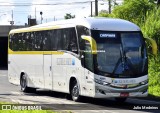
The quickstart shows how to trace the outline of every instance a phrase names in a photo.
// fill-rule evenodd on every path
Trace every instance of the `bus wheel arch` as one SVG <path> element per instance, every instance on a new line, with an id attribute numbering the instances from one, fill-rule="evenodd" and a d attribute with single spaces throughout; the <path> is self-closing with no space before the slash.
<path id="1" fill-rule="evenodd" d="M 20 77 L 20 83 L 21 89 L 23 92 L 32 93 L 36 91 L 36 89 L 34 88 L 28 87 L 28 82 L 27 75 L 23 72 L 21 72 Z"/>
<path id="2" fill-rule="evenodd" d="M 72 100 L 78 102 L 76 101 L 80 101 L 80 87 L 76 78 L 75 77 L 71 77 L 70 79 L 69 86 L 69 90 Z"/>

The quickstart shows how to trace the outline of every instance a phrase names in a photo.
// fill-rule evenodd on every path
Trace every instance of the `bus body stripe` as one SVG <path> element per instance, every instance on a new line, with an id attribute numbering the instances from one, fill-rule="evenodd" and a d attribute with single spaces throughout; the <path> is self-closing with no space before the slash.
<path id="1" fill-rule="evenodd" d="M 8 52 L 8 54 L 31 54 L 29 55 L 35 54 L 33 55 L 38 54 L 50 54 L 59 55 L 63 55 L 64 53 L 65 52 L 53 51 L 13 51 L 9 49 Z"/>
<path id="2" fill-rule="evenodd" d="M 45 27 L 35 28 L 31 28 L 33 27 L 19 29 L 13 30 L 9 33 L 9 35 L 15 33 L 19 33 L 30 32 L 39 31 L 52 30 L 60 28 L 59 26 L 53 26 L 49 27 Z"/>

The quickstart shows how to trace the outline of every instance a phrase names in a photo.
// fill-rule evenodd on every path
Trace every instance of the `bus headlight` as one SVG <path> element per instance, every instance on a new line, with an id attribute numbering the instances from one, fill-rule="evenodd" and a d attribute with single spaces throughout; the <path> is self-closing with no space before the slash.
<path id="1" fill-rule="evenodd" d="M 103 81 L 98 79 L 95 79 L 95 81 L 97 84 L 104 85 L 109 85 L 109 83 Z"/>
<path id="2" fill-rule="evenodd" d="M 144 85 L 148 83 L 148 79 L 139 83 L 142 85 Z"/>

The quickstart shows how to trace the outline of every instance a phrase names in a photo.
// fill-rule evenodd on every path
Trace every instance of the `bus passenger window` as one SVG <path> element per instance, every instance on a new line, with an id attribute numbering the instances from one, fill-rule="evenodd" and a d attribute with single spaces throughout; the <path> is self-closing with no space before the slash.
<path id="1" fill-rule="evenodd" d="M 69 41 L 68 50 L 77 54 L 78 54 L 78 50 L 77 39 L 76 35 L 75 28 L 71 28 L 69 29 L 70 33 L 69 31 L 70 36 L 69 34 L 70 40 Z"/>
<path id="2" fill-rule="evenodd" d="M 76 26 L 78 37 L 80 48 L 82 51 L 84 47 L 83 46 L 81 36 L 83 35 L 90 36 L 90 30 L 87 28 L 83 26 Z"/>
<path id="3" fill-rule="evenodd" d="M 42 50 L 43 46 L 43 44 L 42 46 L 43 42 L 42 44 L 43 38 L 41 34 L 42 34 L 41 31 L 37 31 L 39 32 L 35 32 L 34 45 L 34 50 L 38 51 Z"/>
<path id="4" fill-rule="evenodd" d="M 57 29 L 59 30 L 56 30 L 56 34 L 57 42 L 57 50 L 63 50 L 63 40 L 62 36 L 63 32 L 61 29 Z"/>
<path id="5" fill-rule="evenodd" d="M 57 35 L 57 30 L 52 30 L 51 33 L 51 50 L 56 51 L 57 51 L 58 40 Z"/>
<path id="6" fill-rule="evenodd" d="M 51 34 L 52 36 L 51 31 L 44 31 L 42 32 L 43 36 L 43 50 L 46 51 L 50 51 L 51 49 Z"/>

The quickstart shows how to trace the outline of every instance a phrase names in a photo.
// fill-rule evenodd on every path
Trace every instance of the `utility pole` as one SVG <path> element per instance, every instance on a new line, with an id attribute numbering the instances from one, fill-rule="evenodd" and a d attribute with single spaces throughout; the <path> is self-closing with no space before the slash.
<path id="1" fill-rule="evenodd" d="M 54 17 L 54 21 L 56 21 L 55 15 Z"/>
<path id="2" fill-rule="evenodd" d="M 11 26 L 11 30 L 13 25 L 14 24 L 13 17 L 13 9 L 12 11 L 12 16 L 11 14 L 12 20 L 10 22 Z"/>
<path id="3" fill-rule="evenodd" d="M 91 2 L 91 18 L 92 16 L 92 0 Z"/>
<path id="4" fill-rule="evenodd" d="M 13 9 L 12 11 L 12 22 L 13 20 Z"/>
<path id="5" fill-rule="evenodd" d="M 108 10 L 110 15 L 111 13 L 111 0 L 108 0 L 109 9 Z"/>
<path id="6" fill-rule="evenodd" d="M 42 11 L 40 12 L 41 18 L 41 23 L 42 25 L 42 20 L 43 20 L 42 16 L 43 12 Z"/>
<path id="7" fill-rule="evenodd" d="M 98 16 L 98 0 L 95 0 L 95 16 Z"/>
<path id="8" fill-rule="evenodd" d="M 36 18 L 36 6 L 35 8 L 35 20 Z"/>

